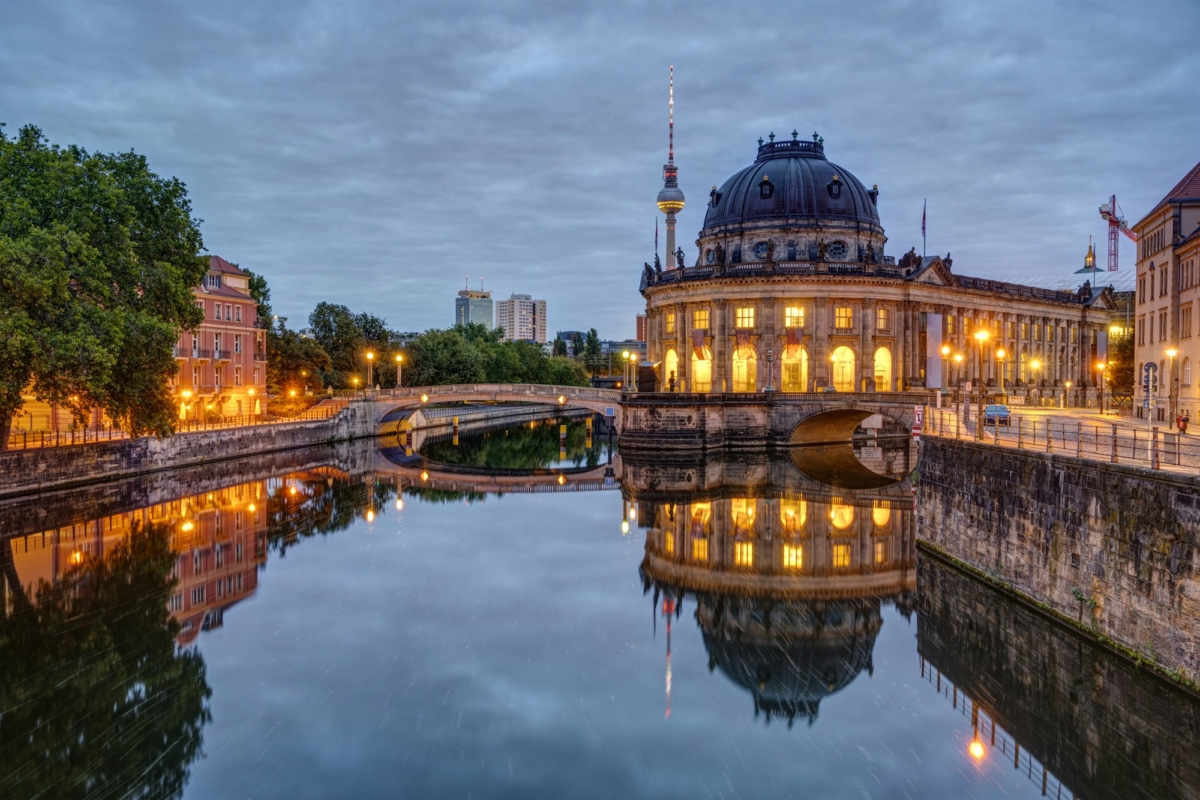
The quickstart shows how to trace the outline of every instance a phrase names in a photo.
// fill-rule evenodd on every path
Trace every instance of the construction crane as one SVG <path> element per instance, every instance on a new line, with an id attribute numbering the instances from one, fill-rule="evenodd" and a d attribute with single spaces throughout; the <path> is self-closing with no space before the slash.
<path id="1" fill-rule="evenodd" d="M 1109 203 L 1099 206 L 1099 214 L 1108 224 L 1108 254 L 1107 271 L 1118 271 L 1119 240 L 1118 233 L 1123 234 L 1136 244 L 1138 238 L 1137 234 L 1128 228 L 1125 218 L 1121 212 L 1114 194 Z"/>

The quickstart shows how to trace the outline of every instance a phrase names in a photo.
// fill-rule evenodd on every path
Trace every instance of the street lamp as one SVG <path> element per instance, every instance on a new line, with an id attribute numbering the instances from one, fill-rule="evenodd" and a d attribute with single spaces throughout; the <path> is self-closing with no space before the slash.
<path id="1" fill-rule="evenodd" d="M 767 363 L 768 371 L 766 392 L 774 392 L 773 377 L 773 347 L 768 346 L 767 355 Z"/>
<path id="2" fill-rule="evenodd" d="M 1040 378 L 1038 374 L 1041 367 L 1041 361 L 1035 358 L 1031 361 L 1030 366 L 1034 374 L 1033 378 L 1034 386 L 1039 389 L 1039 405 L 1040 403 Z"/>
<path id="3" fill-rule="evenodd" d="M 623 370 L 623 387 L 628 387 L 629 379 L 629 359 L 630 353 L 626 350 L 621 353 L 621 359 Z"/>
<path id="4" fill-rule="evenodd" d="M 368 364 L 368 387 L 373 386 L 373 373 L 372 369 L 373 367 L 374 353 L 370 351 L 366 352 L 366 357 Z"/>
<path id="5" fill-rule="evenodd" d="M 953 357 L 956 367 L 956 377 L 955 388 L 956 390 L 955 401 L 956 406 L 958 402 L 958 396 L 962 383 L 962 365 L 964 358 L 963 353 L 956 353 Z"/>
<path id="6" fill-rule="evenodd" d="M 1100 414 L 1104 413 L 1105 372 L 1107 364 L 1102 361 L 1098 361 L 1095 366 L 1100 376 L 1100 395 L 1099 402 Z"/>
<path id="7" fill-rule="evenodd" d="M 978 360 L 978 374 L 979 390 L 977 428 L 980 437 L 982 437 L 982 430 L 981 425 L 983 418 L 984 392 L 982 362 L 982 357 L 984 346 L 989 338 L 989 332 L 985 329 L 980 329 L 973 335 L 977 342 Z"/>
<path id="8" fill-rule="evenodd" d="M 1071 380 L 1065 380 L 1064 384 L 1066 391 L 1064 395 L 1063 402 L 1063 407 L 1065 407 L 1065 402 L 1069 394 L 1072 384 Z"/>
<path id="9" fill-rule="evenodd" d="M 1168 373 L 1171 379 L 1169 387 L 1169 419 L 1174 421 L 1176 413 L 1176 407 L 1178 380 L 1174 372 L 1174 359 L 1178 354 L 1177 348 L 1170 348 L 1165 351 L 1170 360 Z"/>
<path id="10" fill-rule="evenodd" d="M 999 392 L 1003 399 L 1005 394 L 1004 385 L 1004 364 L 1003 362 L 1006 354 L 1004 348 L 998 348 L 995 353 L 995 356 L 998 362 L 999 386 Z"/>
<path id="11" fill-rule="evenodd" d="M 401 387 L 402 365 L 403 358 L 402 354 L 397 354 L 395 358 L 397 369 L 396 388 L 399 389 Z"/>
<path id="12" fill-rule="evenodd" d="M 352 378 L 352 384 L 355 390 L 356 391 L 357 391 L 360 380 L 356 376 Z"/>

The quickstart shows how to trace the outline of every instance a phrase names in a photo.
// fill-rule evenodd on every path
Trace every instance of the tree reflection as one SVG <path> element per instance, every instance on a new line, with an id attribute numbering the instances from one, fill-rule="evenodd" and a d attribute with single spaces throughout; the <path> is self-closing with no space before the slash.
<path id="1" fill-rule="evenodd" d="M 191 763 L 200 752 L 203 726 L 210 718 L 204 662 L 198 652 L 178 649 L 174 640 L 179 628 L 168 612 L 167 600 L 175 583 L 172 572 L 175 561 L 165 525 L 138 523 L 127 538 L 112 547 L 102 558 L 82 556 L 54 586 L 42 581 L 35 598 L 29 598 L 4 569 L 13 600 L 11 612 L 0 619 L 0 797 L 62 797 L 112 793 L 144 797 L 172 797 L 181 794 Z M 5 562 L 11 564 L 10 544 L 0 544 Z"/>
<path id="2" fill-rule="evenodd" d="M 267 529 L 268 547 L 282 555 L 291 546 L 308 537 L 339 532 L 348 528 L 368 511 L 382 514 L 397 491 L 394 485 L 377 481 L 373 478 L 351 479 L 326 475 L 317 470 L 288 478 L 282 490 L 273 492 L 267 500 Z"/>
<path id="3" fill-rule="evenodd" d="M 589 440 L 583 420 L 546 420 L 495 430 L 461 436 L 457 445 L 447 440 L 427 442 L 422 448 L 421 454 L 430 460 L 447 464 L 485 469 L 500 469 L 520 470 L 543 469 L 567 460 L 577 467 L 595 468 L 601 463 L 600 438 Z M 567 426 L 566 447 L 566 459 L 560 458 L 560 423 Z"/>

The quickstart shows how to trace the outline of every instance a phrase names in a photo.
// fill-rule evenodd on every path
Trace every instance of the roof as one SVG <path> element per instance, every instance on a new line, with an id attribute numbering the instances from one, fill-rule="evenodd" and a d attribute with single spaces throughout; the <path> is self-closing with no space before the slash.
<path id="1" fill-rule="evenodd" d="M 1172 201 L 1187 199 L 1200 199 L 1200 162 L 1198 162 L 1163 198 L 1146 216 L 1155 212 Z"/>
<path id="2" fill-rule="evenodd" d="M 247 273 L 219 256 L 211 255 L 209 258 L 209 269 L 216 272 L 236 275 L 244 277 L 249 277 Z"/>

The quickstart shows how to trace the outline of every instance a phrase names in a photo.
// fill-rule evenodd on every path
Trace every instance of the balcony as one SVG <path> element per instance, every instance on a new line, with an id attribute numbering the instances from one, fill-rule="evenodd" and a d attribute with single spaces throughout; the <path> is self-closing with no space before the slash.
<path id="1" fill-rule="evenodd" d="M 254 355 L 254 361 L 259 362 L 267 362 L 267 357 L 265 352 L 256 352 Z"/>
<path id="2" fill-rule="evenodd" d="M 174 350 L 174 357 L 178 359 L 185 359 L 192 358 L 192 349 L 188 348 L 176 347 Z"/>
<path id="3" fill-rule="evenodd" d="M 230 361 L 232 353 L 227 349 L 218 349 L 213 351 L 213 359 L 217 361 Z"/>
<path id="4" fill-rule="evenodd" d="M 212 356 L 212 351 L 210 350 L 195 348 L 176 348 L 176 358 L 189 358 L 193 360 L 210 360 Z"/>

